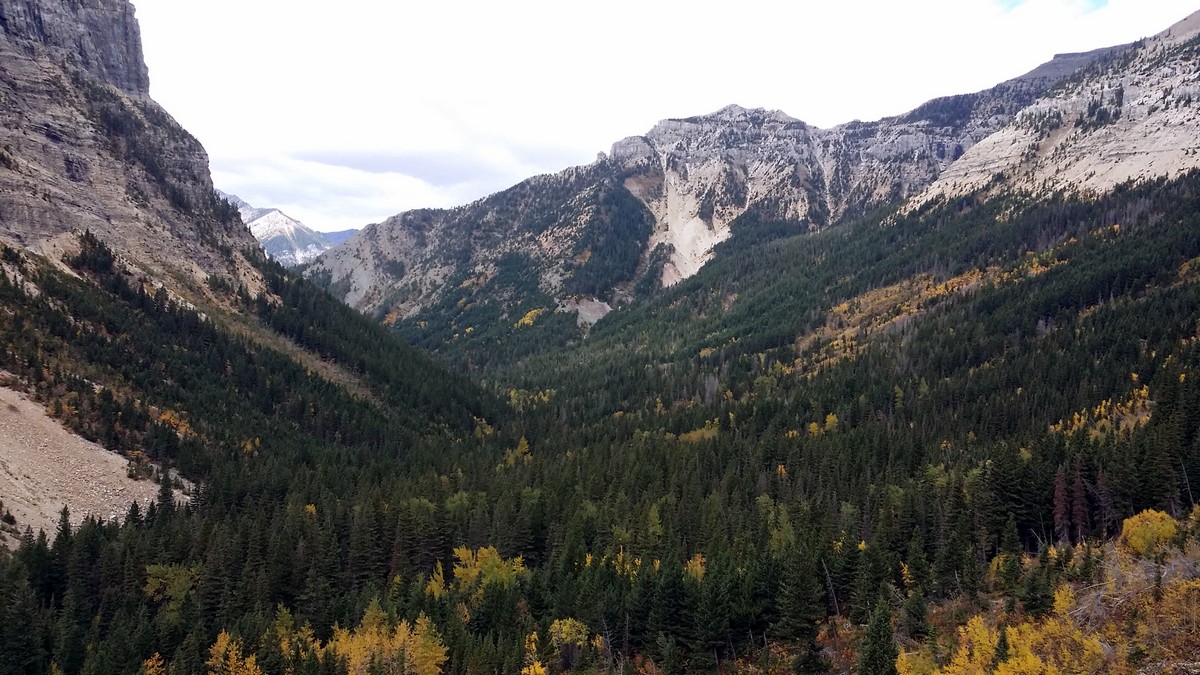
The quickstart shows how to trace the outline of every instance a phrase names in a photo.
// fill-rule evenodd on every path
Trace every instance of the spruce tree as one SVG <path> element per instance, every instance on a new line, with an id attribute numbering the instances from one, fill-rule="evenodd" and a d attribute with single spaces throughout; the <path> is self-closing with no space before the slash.
<path id="1" fill-rule="evenodd" d="M 891 626 L 891 612 L 885 594 L 881 593 L 875 608 L 871 615 L 861 647 L 856 671 L 858 675 L 898 675 L 896 664 L 898 653 Z"/>

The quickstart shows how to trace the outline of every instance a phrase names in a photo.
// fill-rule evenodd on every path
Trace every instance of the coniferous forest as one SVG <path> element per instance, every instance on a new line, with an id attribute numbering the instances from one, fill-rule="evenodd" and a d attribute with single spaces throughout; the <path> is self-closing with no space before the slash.
<path id="1" fill-rule="evenodd" d="M 357 314 L 313 284 L 254 254 L 268 287 L 258 294 L 213 282 L 227 309 L 201 313 L 121 271 L 114 253 L 88 234 L 66 272 L 27 252 L 4 248 L 0 292 L 0 366 L 70 429 L 130 458 L 131 469 L 162 483 L 158 502 L 113 521 L 62 519 L 56 532 L 24 532 L 15 552 L 0 552 L 0 673 L 639 673 L 746 672 L 966 673 L 1145 672 L 1200 655 L 1200 509 L 1200 174 L 1119 188 L 1105 197 L 963 197 L 908 212 L 881 212 L 813 234 L 745 216 L 698 275 L 612 313 L 585 334 L 534 306 L 518 308 L 475 341 L 447 331 L 443 307 L 389 329 Z M 181 477 L 193 486 L 186 502 L 172 497 Z M 595 280 L 626 273 L 597 267 Z"/>

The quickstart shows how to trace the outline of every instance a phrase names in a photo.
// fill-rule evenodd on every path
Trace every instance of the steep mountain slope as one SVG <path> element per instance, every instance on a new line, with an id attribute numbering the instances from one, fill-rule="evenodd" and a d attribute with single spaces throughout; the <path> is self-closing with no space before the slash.
<path id="1" fill-rule="evenodd" d="M 77 234 L 89 230 L 120 253 L 125 264 L 184 296 L 201 297 L 210 275 L 254 290 L 262 284 L 245 256 L 256 244 L 231 207 L 214 197 L 204 148 L 147 96 L 148 83 L 133 6 L 126 0 L 103 0 L 83 4 L 61 0 L 1 0 L 0 5 L 0 167 L 0 240 L 59 258 L 78 250 Z"/>
<path id="2" fill-rule="evenodd" d="M 285 266 L 290 267 L 305 264 L 336 245 L 335 241 L 329 238 L 322 233 L 311 229 L 275 208 L 256 208 L 235 195 L 228 194 L 218 190 L 218 195 L 237 207 L 243 221 L 268 255 Z"/>
<path id="3" fill-rule="evenodd" d="M 516 324 L 531 311 L 569 310 L 588 326 L 619 304 L 693 276 L 711 257 L 714 246 L 730 237 L 742 216 L 788 224 L 779 233 L 811 232 L 921 192 L 968 149 L 1002 127 L 1017 113 L 1080 67 L 1105 57 L 1112 49 L 1063 56 L 1030 73 L 983 92 L 935 100 L 906 115 L 869 123 L 853 122 L 824 131 L 780 113 L 731 106 L 710 115 L 661 122 L 645 135 L 624 139 L 593 164 L 535 178 L 473 204 L 448 211 L 427 210 L 404 213 L 366 229 L 355 238 L 321 257 L 308 272 L 353 306 L 385 319 L 430 327 L 430 332 L 410 331 L 410 337 L 434 347 L 459 339 L 471 342 L 495 333 L 496 323 Z"/>
<path id="4" fill-rule="evenodd" d="M 1200 96 L 1200 12 L 1187 18 L 1162 33 L 1100 59 L 1019 113 L 1011 124 L 981 142 L 945 173 L 914 204 L 938 197 L 961 195 L 989 186 L 996 192 L 1017 190 L 1046 194 L 1061 190 L 1102 193 L 1125 181 L 1180 175 L 1200 164 L 1200 101 L 1193 101 Z"/>
<path id="5" fill-rule="evenodd" d="M 6 384 L 33 397 L 74 432 L 121 454 L 116 464 L 129 463 L 131 475 L 148 476 L 150 460 L 184 468 L 190 477 L 207 476 L 217 457 L 238 443 L 272 433 L 317 448 L 338 443 L 312 427 L 291 428 L 272 419 L 288 405 L 331 405 L 373 427 L 386 415 L 385 432 L 399 441 L 433 434 L 431 424 L 459 427 L 483 412 L 477 391 L 314 287 L 291 279 L 264 255 L 234 206 L 214 192 L 204 149 L 147 96 L 138 29 L 129 2 L 0 1 L 0 222 L 0 367 Z M 26 451 L 6 463 L 6 472 L 24 476 L 19 459 L 35 455 Z M 210 395 L 226 399 L 217 413 Z M 49 489 L 43 500 L 51 504 L 57 496 Z M 201 358 L 217 359 L 200 368 Z"/>

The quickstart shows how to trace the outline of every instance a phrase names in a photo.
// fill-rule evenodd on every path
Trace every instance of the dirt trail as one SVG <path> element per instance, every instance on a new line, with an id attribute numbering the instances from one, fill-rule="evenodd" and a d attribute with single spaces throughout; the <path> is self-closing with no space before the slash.
<path id="1" fill-rule="evenodd" d="M 16 519 L 16 531 L 23 532 L 27 524 L 35 533 L 41 528 L 52 538 L 56 529 L 59 513 L 64 503 L 69 508 L 72 522 L 79 523 L 88 513 L 107 520 L 123 517 L 132 501 L 139 500 L 145 504 L 155 499 L 159 486 L 152 480 L 135 481 L 127 477 L 127 463 L 124 458 L 69 432 L 47 414 L 44 407 L 13 389 L 0 387 L 0 500 Z M 14 546 L 13 528 L 2 524 L 0 545 Z"/>

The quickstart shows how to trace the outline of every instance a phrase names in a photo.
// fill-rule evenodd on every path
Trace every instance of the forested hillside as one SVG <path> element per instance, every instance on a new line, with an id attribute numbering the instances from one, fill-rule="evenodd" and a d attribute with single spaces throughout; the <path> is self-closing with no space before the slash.
<path id="1" fill-rule="evenodd" d="M 883 213 L 822 234 L 796 236 L 770 222 L 744 222 L 700 274 L 647 302 L 609 316 L 576 344 L 539 343 L 535 314 L 526 341 L 481 370 L 479 386 L 433 362 L 311 285 L 260 261 L 267 289 L 254 295 L 214 277 L 211 290 L 242 314 L 206 316 L 125 274 L 102 243 L 85 234 L 68 274 L 27 253 L 4 248 L 0 293 L 0 364 L 70 427 L 126 455 L 147 476 L 172 466 L 199 485 L 190 502 L 175 505 L 166 490 L 150 510 L 27 537 L 19 550 L 0 559 L 0 673 L 596 672 L 884 672 L 898 661 L 904 672 L 1043 672 L 1070 664 L 1084 672 L 1119 672 L 1183 662 L 1196 652 L 1191 622 L 1200 556 L 1193 488 L 1200 480 L 1200 175 L 1120 189 L 1101 199 L 958 198 L 908 214 Z M 479 354 L 445 352 L 465 366 Z M 321 357 L 304 366 L 296 351 Z"/>

